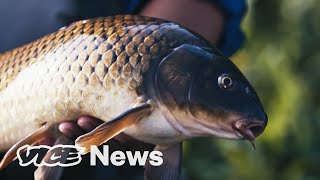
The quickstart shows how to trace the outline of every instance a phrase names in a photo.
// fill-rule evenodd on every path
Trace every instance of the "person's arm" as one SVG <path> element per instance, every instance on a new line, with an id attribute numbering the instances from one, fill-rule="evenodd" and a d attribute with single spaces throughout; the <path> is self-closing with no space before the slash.
<path id="1" fill-rule="evenodd" d="M 218 42 L 221 36 L 223 31 L 223 27 L 224 19 L 223 14 L 219 8 L 215 4 L 210 1 L 204 0 L 152 0 L 146 4 L 146 5 L 139 14 L 141 15 L 154 17 L 169 20 L 180 24 L 188 28 L 201 35 L 214 44 Z"/>

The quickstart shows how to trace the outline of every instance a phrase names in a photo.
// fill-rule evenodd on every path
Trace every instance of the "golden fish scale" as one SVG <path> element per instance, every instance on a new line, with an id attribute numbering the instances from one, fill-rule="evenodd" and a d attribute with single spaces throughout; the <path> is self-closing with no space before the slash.
<path id="1" fill-rule="evenodd" d="M 205 45 L 205 42 L 177 24 L 157 19 L 138 16 L 126 15 L 80 21 L 42 38 L 36 41 L 0 55 L 0 150 L 9 148 L 12 144 L 33 132 L 43 124 L 49 122 L 75 119 L 82 115 L 91 115 L 106 121 L 132 107 L 141 90 L 139 89 L 143 82 L 143 78 L 153 64 L 157 63 L 171 49 L 184 43 Z"/>

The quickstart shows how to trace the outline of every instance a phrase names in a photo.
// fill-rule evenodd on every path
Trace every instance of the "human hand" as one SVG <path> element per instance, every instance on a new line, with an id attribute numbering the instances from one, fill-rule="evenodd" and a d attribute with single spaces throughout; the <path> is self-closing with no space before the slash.
<path id="1" fill-rule="evenodd" d="M 91 131 L 98 126 L 104 122 L 100 120 L 90 116 L 81 116 L 80 118 L 75 121 L 66 121 L 61 123 L 58 127 L 59 131 L 67 137 L 71 139 L 75 139 L 80 136 Z M 136 150 L 141 151 L 148 150 L 152 150 L 154 147 L 154 145 L 142 142 L 135 139 L 125 134 L 121 133 L 120 134 L 114 137 L 113 139 L 109 140 L 107 144 L 113 146 L 111 150 L 112 152 L 112 149 L 118 150 L 122 149 L 123 150 L 132 150 L 132 151 Z M 54 144 L 55 140 L 54 138 L 45 138 L 44 140 L 40 141 L 40 145 L 41 144 L 52 146 Z"/>
<path id="2" fill-rule="evenodd" d="M 66 136 L 71 139 L 74 139 L 81 135 L 82 135 L 91 131 L 98 126 L 104 122 L 102 121 L 90 116 L 81 116 L 80 118 L 75 121 L 66 121 L 61 123 L 58 128 L 62 134 L 63 133 Z"/>

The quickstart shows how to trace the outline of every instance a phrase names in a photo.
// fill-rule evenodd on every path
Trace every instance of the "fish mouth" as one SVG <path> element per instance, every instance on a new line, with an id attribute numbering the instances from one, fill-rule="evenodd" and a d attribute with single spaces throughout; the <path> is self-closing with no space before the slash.
<path id="1" fill-rule="evenodd" d="M 255 146 L 254 142 L 257 137 L 263 132 L 266 126 L 266 124 L 267 123 L 255 120 L 254 121 L 251 117 L 250 120 L 240 120 L 236 121 L 232 124 L 232 128 L 245 139 L 251 142 L 252 145 L 255 150 Z"/>

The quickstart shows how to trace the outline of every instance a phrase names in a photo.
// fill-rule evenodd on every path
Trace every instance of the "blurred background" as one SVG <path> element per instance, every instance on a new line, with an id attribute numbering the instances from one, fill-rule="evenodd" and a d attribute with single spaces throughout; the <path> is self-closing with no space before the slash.
<path id="1" fill-rule="evenodd" d="M 320 68 L 320 53 L 319 49 L 320 35 L 320 0 L 270 0 L 266 1 L 260 0 L 248 0 L 249 8 L 242 25 L 246 36 L 246 42 L 241 50 L 236 53 L 231 59 L 238 65 L 250 81 L 261 98 L 269 117 L 269 123 L 265 131 L 256 141 L 257 150 L 253 150 L 249 142 L 207 138 L 196 139 L 189 141 L 184 144 L 183 172 L 192 180 L 231 179 L 268 179 L 315 180 L 320 178 L 320 139 L 318 134 L 320 130 Z M 48 27 L 48 31 L 40 32 L 45 34 L 50 32 L 52 28 L 60 28 L 63 24 L 55 23 L 55 27 L 51 27 L 50 19 L 56 10 L 54 4 L 47 9 L 43 9 L 49 17 L 43 17 L 49 21 L 30 21 L 18 23 L 33 23 L 32 28 L 43 27 Z M 2 33 L 0 41 L 0 52 L 28 42 L 22 39 L 18 44 L 10 44 L 12 37 Z M 96 6 L 95 13 L 101 15 L 106 10 L 87 1 L 79 0 L 80 3 L 89 2 L 81 7 Z M 23 8 L 17 10 L 18 6 L 14 6 L 14 1 L 5 0 L 2 2 L 10 4 L 19 16 L 23 16 Z M 12 28 L 1 31 L 3 32 L 22 31 L 13 23 Z M 85 13 L 85 9 L 75 9 L 66 5 L 66 12 L 80 11 Z M 0 8 L 0 19 L 3 23 L 3 18 L 11 18 L 3 14 L 4 10 Z M 40 4 L 36 4 L 34 0 L 30 0 L 30 6 L 37 8 Z M 59 14 L 63 18 L 74 18 L 68 14 Z M 2 24 L 0 28 L 8 27 Z M 88 173 L 88 168 L 82 172 Z M 41 37 L 35 34 L 34 38 Z M 91 168 L 91 172 L 96 171 Z M 48 24 L 39 24 L 43 22 Z"/>
<path id="2" fill-rule="evenodd" d="M 249 142 L 239 141 L 228 141 L 221 139 L 195 139 L 185 144 L 185 156 L 184 163 L 187 174 L 193 179 L 270 179 L 313 180 L 320 179 L 320 140 L 319 136 L 320 128 L 320 69 L 320 53 L 319 49 L 320 35 L 320 2 L 316 0 L 270 0 L 266 1 L 260 0 L 249 0 L 249 10 L 242 25 L 246 35 L 247 41 L 241 50 L 231 58 L 240 68 L 251 82 L 259 95 L 269 117 L 268 125 L 265 131 L 256 141 L 257 148 L 254 152 Z"/>

